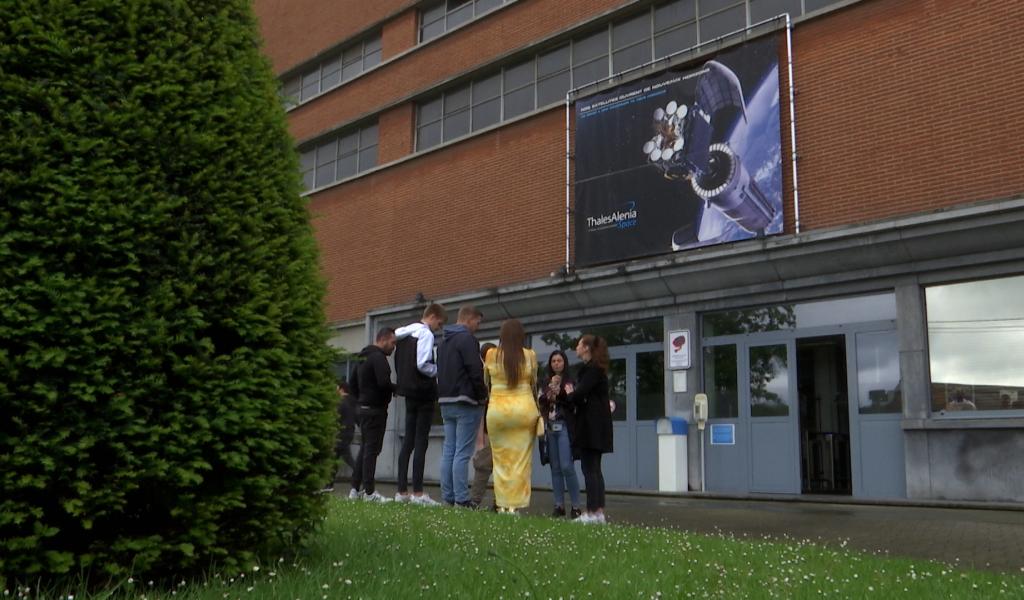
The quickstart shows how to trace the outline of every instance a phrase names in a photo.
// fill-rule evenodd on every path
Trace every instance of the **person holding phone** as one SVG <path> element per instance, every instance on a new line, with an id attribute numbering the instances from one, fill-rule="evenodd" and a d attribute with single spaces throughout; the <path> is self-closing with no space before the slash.
<path id="1" fill-rule="evenodd" d="M 588 334 L 581 337 L 576 348 L 577 357 L 584 363 L 577 374 L 577 384 L 566 384 L 567 401 L 576 407 L 576 424 L 573 448 L 578 449 L 584 476 L 587 496 L 587 510 L 577 521 L 583 523 L 605 523 L 605 487 L 601 465 L 602 455 L 613 451 L 612 407 L 609 398 L 609 387 L 608 372 L 610 360 L 607 342 L 599 336 Z"/>
<path id="2" fill-rule="evenodd" d="M 539 407 L 545 422 L 546 437 L 551 474 L 554 504 L 552 516 L 563 517 L 567 515 L 564 503 L 564 496 L 567 491 L 571 504 L 569 518 L 576 519 L 581 515 L 580 488 L 574 463 L 572 448 L 573 431 L 575 424 L 575 409 L 567 400 L 566 386 L 572 387 L 572 381 L 568 371 L 568 358 L 562 350 L 556 350 L 551 353 L 547 365 L 548 376 L 541 388 L 538 398 Z"/>

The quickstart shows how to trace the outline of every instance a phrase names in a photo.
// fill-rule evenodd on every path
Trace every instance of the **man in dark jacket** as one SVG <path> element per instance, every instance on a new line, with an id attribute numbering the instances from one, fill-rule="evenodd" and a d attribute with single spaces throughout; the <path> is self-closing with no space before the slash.
<path id="1" fill-rule="evenodd" d="M 390 500 L 375 490 L 375 472 L 377 459 L 382 448 L 386 425 L 388 407 L 395 389 L 391 379 L 391 369 L 386 358 L 395 350 L 395 331 L 390 328 L 383 328 L 377 333 L 375 343 L 364 348 L 359 355 L 361 361 L 356 368 L 354 377 L 350 385 L 351 391 L 357 398 L 357 420 L 362 436 L 362 440 L 352 478 L 352 489 L 348 497 L 384 503 Z"/>
<path id="2" fill-rule="evenodd" d="M 475 444 L 477 431 L 484 413 L 487 391 L 484 380 L 479 343 L 474 335 L 483 319 L 482 313 L 473 306 L 464 306 L 459 310 L 457 323 L 444 328 L 444 337 L 438 351 L 438 384 L 439 400 L 444 428 L 444 438 L 440 468 L 442 501 L 450 505 L 455 504 L 465 507 L 471 507 L 468 476 L 468 466 Z"/>

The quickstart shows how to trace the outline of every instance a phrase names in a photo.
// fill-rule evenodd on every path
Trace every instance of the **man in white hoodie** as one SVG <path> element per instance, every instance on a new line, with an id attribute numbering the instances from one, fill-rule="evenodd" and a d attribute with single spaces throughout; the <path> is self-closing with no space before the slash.
<path id="1" fill-rule="evenodd" d="M 427 306 L 420 321 L 396 330 L 395 368 L 397 376 L 397 394 L 405 398 L 405 434 L 398 458 L 398 471 L 396 500 L 428 505 L 440 504 L 423 492 L 423 475 L 430 430 L 438 399 L 437 370 L 434 355 L 434 333 L 441 330 L 447 319 L 447 315 L 443 306 L 433 303 Z M 413 458 L 412 493 L 408 490 L 408 469 L 410 456 Z"/>

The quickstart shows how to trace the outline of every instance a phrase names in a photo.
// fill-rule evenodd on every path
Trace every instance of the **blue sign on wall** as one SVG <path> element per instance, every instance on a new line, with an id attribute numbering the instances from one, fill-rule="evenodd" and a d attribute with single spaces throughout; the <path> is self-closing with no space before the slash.
<path id="1" fill-rule="evenodd" d="M 711 424 L 711 445 L 735 445 L 735 424 Z"/>

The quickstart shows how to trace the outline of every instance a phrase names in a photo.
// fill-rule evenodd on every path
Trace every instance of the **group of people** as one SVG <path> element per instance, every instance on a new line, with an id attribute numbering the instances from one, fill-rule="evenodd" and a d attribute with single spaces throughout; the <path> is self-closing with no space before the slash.
<path id="1" fill-rule="evenodd" d="M 602 455 L 614 450 L 608 380 L 609 357 L 607 344 L 600 336 L 584 335 L 575 347 L 582 364 L 574 379 L 570 376 L 568 356 L 558 349 L 548 358 L 545 381 L 538 386 L 538 361 L 535 352 L 525 346 L 526 333 L 518 319 L 508 319 L 501 324 L 498 345 L 480 344 L 475 335 L 484 317 L 474 306 L 462 306 L 455 324 L 447 325 L 447 313 L 440 304 L 427 305 L 420 321 L 395 330 L 385 327 L 377 332 L 374 343 L 363 349 L 347 385 L 351 403 L 347 409 L 361 431 L 362 443 L 353 465 L 349 497 L 379 502 L 390 502 L 375 487 L 376 462 L 382 448 L 389 405 L 394 394 L 405 398 L 405 434 L 399 451 L 396 502 L 479 508 L 491 472 L 494 479 L 495 510 L 511 514 L 530 505 L 533 450 L 539 438 L 545 443 L 552 473 L 555 516 L 565 516 L 587 523 L 604 523 L 605 486 L 601 466 Z M 440 470 L 441 503 L 431 498 L 423 489 L 424 464 L 435 404 L 439 402 L 444 431 Z M 583 508 L 574 462 L 581 460 L 587 499 Z M 343 428 L 340 455 L 344 456 L 352 434 Z M 471 490 L 468 473 L 471 458 L 476 472 Z M 387 358 L 394 353 L 395 384 Z M 444 332 L 435 355 L 434 340 L 437 332 Z M 410 457 L 412 461 L 412 485 L 408 481 Z M 565 509 L 564 495 L 569 494 L 569 510 Z"/>

